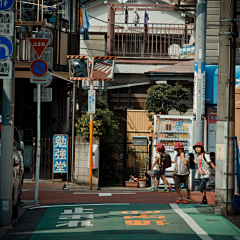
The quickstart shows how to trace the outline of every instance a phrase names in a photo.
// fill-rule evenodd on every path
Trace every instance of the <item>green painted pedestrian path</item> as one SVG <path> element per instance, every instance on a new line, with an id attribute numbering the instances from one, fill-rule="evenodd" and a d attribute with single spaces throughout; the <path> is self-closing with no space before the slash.
<path id="1" fill-rule="evenodd" d="M 83 205 L 48 206 L 45 214 L 42 218 L 30 240 L 42 240 L 69 239 L 73 240 L 78 239 L 142 239 L 175 239 L 179 240 L 184 239 L 220 239 L 224 240 L 233 239 L 240 239 L 240 231 L 237 227 L 220 215 L 214 214 L 210 206 L 174 204 L 87 204 Z M 32 211 L 37 208 L 33 208 Z"/>

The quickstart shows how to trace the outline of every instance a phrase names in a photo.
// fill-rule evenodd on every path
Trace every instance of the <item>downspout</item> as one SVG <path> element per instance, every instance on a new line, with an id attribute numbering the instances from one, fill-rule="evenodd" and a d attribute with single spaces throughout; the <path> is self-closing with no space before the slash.
<path id="1" fill-rule="evenodd" d="M 228 114 L 227 121 L 227 152 L 226 157 L 227 155 L 226 170 L 226 201 L 225 210 L 225 214 L 227 214 L 228 210 L 227 211 L 228 201 L 228 173 L 229 157 L 229 126 L 229 122 L 230 112 L 229 114 L 230 106 L 230 75 L 230 68 L 231 50 L 231 41 L 229 37 L 229 70 L 228 87 L 228 99 L 227 110 Z"/>

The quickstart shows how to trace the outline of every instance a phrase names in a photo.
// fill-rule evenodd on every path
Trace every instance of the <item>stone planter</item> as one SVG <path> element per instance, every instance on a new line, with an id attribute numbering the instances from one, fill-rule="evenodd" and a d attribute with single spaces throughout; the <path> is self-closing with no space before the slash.
<path id="1" fill-rule="evenodd" d="M 141 179 L 143 180 L 139 179 L 139 187 L 142 188 L 146 187 L 146 179 Z"/>
<path id="2" fill-rule="evenodd" d="M 134 182 L 126 181 L 125 182 L 126 187 L 135 188 L 139 187 L 138 186 L 138 182 Z"/>

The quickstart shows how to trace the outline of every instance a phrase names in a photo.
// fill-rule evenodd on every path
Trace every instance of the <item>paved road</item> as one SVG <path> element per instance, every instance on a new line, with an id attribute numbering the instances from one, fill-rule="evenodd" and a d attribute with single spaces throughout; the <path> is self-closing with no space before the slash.
<path id="1" fill-rule="evenodd" d="M 213 209 L 209 206 L 201 206 L 198 204 L 185 205 L 169 204 L 144 204 L 132 203 L 128 204 L 114 203 L 99 204 L 77 204 L 55 205 L 41 206 L 29 208 L 20 218 L 18 223 L 3 236 L 3 240 L 17 239 L 22 240 L 71 239 L 78 239 L 82 238 L 87 239 L 144 239 L 204 239 L 208 240 L 213 239 L 221 239 L 225 240 L 232 239 L 239 239 L 240 231 L 237 227 L 221 216 L 213 214 Z"/>
<path id="2" fill-rule="evenodd" d="M 208 192 L 208 198 L 210 205 L 202 206 L 198 204 L 201 199 L 201 194 L 197 192 L 192 192 L 192 196 L 193 204 L 175 204 L 176 197 L 176 193 L 170 193 L 130 191 L 64 191 L 60 189 L 52 190 L 39 190 L 40 206 L 32 206 L 34 193 L 32 189 L 25 188 L 23 194 L 24 205 L 20 208 L 26 210 L 19 219 L 7 233 L 3 236 L 3 240 L 17 239 L 18 240 L 37 240 L 78 239 L 82 238 L 87 239 L 169 239 L 222 239 L 226 240 L 231 239 L 240 239 L 240 229 L 223 217 L 213 213 L 214 196 L 214 192 Z M 183 190 L 183 196 L 187 195 Z"/>

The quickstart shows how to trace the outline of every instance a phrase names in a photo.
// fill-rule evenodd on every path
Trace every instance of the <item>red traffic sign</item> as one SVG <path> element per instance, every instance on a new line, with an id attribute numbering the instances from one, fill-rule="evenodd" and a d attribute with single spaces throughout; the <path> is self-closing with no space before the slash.
<path id="1" fill-rule="evenodd" d="M 36 59 L 31 63 L 30 67 L 31 71 L 35 76 L 40 77 L 44 76 L 48 72 L 48 68 L 47 64 L 44 60 L 40 59 Z"/>
<path id="2" fill-rule="evenodd" d="M 46 48 L 50 40 L 51 39 L 45 38 L 29 38 L 29 41 L 32 46 L 34 49 L 38 57 L 40 58 L 42 54 Z"/>

